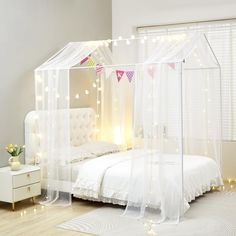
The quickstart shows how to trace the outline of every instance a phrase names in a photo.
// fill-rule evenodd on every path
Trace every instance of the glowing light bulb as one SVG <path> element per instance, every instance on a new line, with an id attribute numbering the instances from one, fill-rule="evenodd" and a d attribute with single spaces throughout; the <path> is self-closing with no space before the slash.
<path id="1" fill-rule="evenodd" d="M 96 83 L 93 83 L 92 85 L 95 89 L 97 87 Z"/>
<path id="2" fill-rule="evenodd" d="M 100 87 L 99 86 L 98 91 L 102 91 L 102 88 Z"/>
<path id="3" fill-rule="evenodd" d="M 70 97 L 68 96 L 67 95 L 65 99 L 68 101 L 70 101 Z"/>
<path id="4" fill-rule="evenodd" d="M 42 101 L 42 96 L 37 96 L 36 99 L 38 101 Z"/>
<path id="5" fill-rule="evenodd" d="M 42 157 L 42 153 L 40 152 L 39 152 L 35 154 L 39 157 Z"/>
<path id="6" fill-rule="evenodd" d="M 57 93 L 56 98 L 59 99 L 60 97 L 59 93 L 58 95 Z"/>
<path id="7" fill-rule="evenodd" d="M 131 39 L 135 39 L 135 35 L 131 35 Z"/>
<path id="8" fill-rule="evenodd" d="M 141 39 L 140 43 L 141 41 L 141 44 L 144 44 L 144 39 Z"/>
<path id="9" fill-rule="evenodd" d="M 36 76 L 36 79 L 37 83 L 42 83 L 42 78 L 40 76 Z"/>
<path id="10" fill-rule="evenodd" d="M 115 46 L 119 45 L 118 44 L 117 41 L 114 41 L 113 44 Z"/>
<path id="11" fill-rule="evenodd" d="M 78 93 L 75 95 L 75 99 L 79 99 L 79 97 L 80 97 Z"/>
<path id="12" fill-rule="evenodd" d="M 119 35 L 118 40 L 122 40 L 122 36 L 120 36 Z"/>
<path id="13" fill-rule="evenodd" d="M 89 94 L 89 90 L 85 90 L 85 95 L 88 95 Z"/>
<path id="14" fill-rule="evenodd" d="M 126 43 L 128 45 L 130 45 L 130 42 L 127 38 Z"/>
<path id="15" fill-rule="evenodd" d="M 98 99 L 97 102 L 98 106 L 100 103 L 100 101 Z"/>

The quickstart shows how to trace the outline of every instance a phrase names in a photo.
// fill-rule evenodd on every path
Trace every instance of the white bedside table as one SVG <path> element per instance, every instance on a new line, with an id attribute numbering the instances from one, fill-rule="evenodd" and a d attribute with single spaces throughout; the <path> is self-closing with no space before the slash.
<path id="1" fill-rule="evenodd" d="M 21 170 L 17 171 L 12 171 L 11 172 L 10 167 L 6 167 L 0 168 L 0 184 L 1 188 L 0 195 L 0 201 L 12 203 L 12 210 L 15 210 L 15 202 L 17 202 L 31 197 L 34 203 L 35 197 L 41 194 L 40 173 L 40 168 L 36 166 L 26 165 L 22 165 Z"/>

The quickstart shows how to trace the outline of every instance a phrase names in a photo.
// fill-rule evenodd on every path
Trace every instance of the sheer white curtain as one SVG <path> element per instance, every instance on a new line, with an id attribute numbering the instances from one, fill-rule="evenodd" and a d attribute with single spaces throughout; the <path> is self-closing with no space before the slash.
<path id="1" fill-rule="evenodd" d="M 140 51 L 142 59 L 147 58 L 146 65 L 136 66 L 136 75 L 134 96 L 135 100 L 134 109 L 134 136 L 133 144 L 134 154 L 132 162 L 131 176 L 128 203 L 125 215 L 140 218 L 148 219 L 158 223 L 165 221 L 175 223 L 179 222 L 180 218 L 189 207 L 184 197 L 184 159 L 188 153 L 197 157 L 201 155 L 215 159 L 220 169 L 221 151 L 221 100 L 219 94 L 221 88 L 220 73 L 220 67 L 205 37 L 201 35 L 180 36 L 182 37 L 168 36 L 153 40 L 153 36 L 147 37 L 145 45 L 141 45 Z"/>
<path id="2" fill-rule="evenodd" d="M 81 43 L 70 43 L 57 54 L 35 70 L 35 82 L 36 104 L 36 110 L 39 117 L 39 134 L 40 150 L 39 154 L 42 178 L 43 187 L 45 190 L 41 202 L 44 204 L 48 204 L 67 205 L 71 203 L 71 188 L 70 147 L 70 115 L 69 111 L 70 105 L 69 70 L 74 66 L 80 63 L 85 58 L 97 49 L 102 44 L 99 42 L 83 42 Z"/>
<path id="3" fill-rule="evenodd" d="M 184 197 L 183 154 L 202 155 L 220 159 L 220 99 L 215 91 L 220 89 L 220 79 L 219 66 L 204 36 L 195 35 L 185 36 L 179 36 L 139 39 L 132 43 L 132 48 L 126 45 L 125 52 L 131 55 L 127 64 L 115 64 L 106 41 L 75 43 L 71 43 L 35 71 L 36 109 L 39 117 L 40 161 L 42 172 L 43 185 L 46 190 L 42 203 L 51 204 L 69 205 L 71 200 L 70 135 L 70 120 L 69 113 L 70 103 L 69 72 L 71 68 L 79 65 L 80 69 L 86 70 L 97 67 L 94 61 L 103 66 L 103 72 L 96 75 L 93 69 L 93 77 L 97 76 L 93 82 L 99 90 L 97 90 L 97 119 L 100 131 L 99 139 L 112 140 L 122 146 L 130 147 L 132 142 L 133 152 L 130 185 L 126 215 L 133 216 L 140 218 L 146 217 L 158 222 L 166 221 L 177 222 L 189 206 Z M 139 47 L 141 60 L 131 60 Z M 84 60 L 92 59 L 92 65 L 86 66 L 80 62 Z M 118 83 L 118 71 L 123 71 Z M 134 73 L 131 82 L 129 78 L 130 74 Z M 199 113 L 199 108 L 204 106 L 204 110 Z"/>
<path id="4" fill-rule="evenodd" d="M 126 216 L 149 219 L 159 223 L 165 220 L 169 220 L 176 223 L 183 211 L 187 209 L 188 205 L 183 198 L 182 141 L 181 92 L 181 63 L 175 63 L 175 71 L 167 64 L 149 65 L 136 68 L 135 95 L 134 118 L 134 135 L 133 146 L 134 154 L 132 162 L 131 178 L 128 203 L 126 210 Z M 171 137 L 168 136 L 167 131 L 172 126 L 176 127 Z M 177 86 L 170 86 L 174 83 Z"/>

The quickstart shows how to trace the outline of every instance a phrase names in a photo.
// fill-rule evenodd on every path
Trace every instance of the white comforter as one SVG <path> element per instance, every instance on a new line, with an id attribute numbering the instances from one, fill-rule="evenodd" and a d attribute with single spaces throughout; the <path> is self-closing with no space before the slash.
<path id="1" fill-rule="evenodd" d="M 129 182 L 130 178 L 131 162 L 132 155 L 140 155 L 140 151 L 126 151 L 103 156 L 92 160 L 86 163 L 80 168 L 78 176 L 73 188 L 73 192 L 74 196 L 85 199 L 103 201 L 123 205 L 127 203 Z M 216 164 L 212 159 L 202 156 L 184 156 L 184 194 L 186 202 L 190 202 L 197 196 L 201 195 L 205 192 L 210 190 L 211 186 L 217 186 L 222 185 L 222 179 L 218 168 Z M 171 185 L 175 186 L 178 184 L 173 177 Z"/>

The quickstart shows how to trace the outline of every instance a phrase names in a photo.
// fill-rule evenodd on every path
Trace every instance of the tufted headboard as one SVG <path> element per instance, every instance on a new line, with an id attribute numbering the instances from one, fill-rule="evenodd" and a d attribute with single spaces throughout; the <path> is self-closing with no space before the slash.
<path id="1" fill-rule="evenodd" d="M 70 141 L 72 146 L 78 146 L 82 144 L 96 139 L 96 126 L 95 111 L 91 108 L 78 108 L 74 109 L 70 109 Z M 40 137 L 39 132 L 38 118 L 35 111 L 31 111 L 26 115 L 25 122 L 25 147 L 26 145 L 25 153 L 25 157 L 26 163 L 30 163 L 34 162 L 35 164 L 39 158 Z"/>

